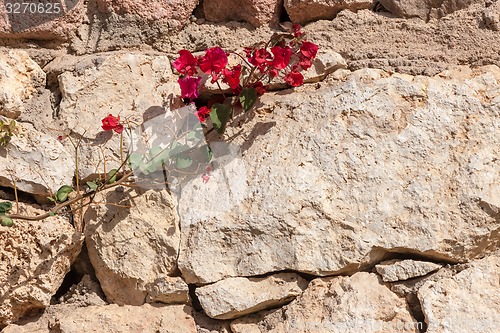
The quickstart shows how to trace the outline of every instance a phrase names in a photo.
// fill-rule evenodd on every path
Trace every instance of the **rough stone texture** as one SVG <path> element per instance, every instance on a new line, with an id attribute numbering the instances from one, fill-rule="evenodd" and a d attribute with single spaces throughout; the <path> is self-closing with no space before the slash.
<path id="1" fill-rule="evenodd" d="M 167 304 L 184 303 L 190 303 L 189 288 L 182 278 L 178 277 L 173 277 L 166 276 L 159 278 L 147 287 L 147 294 L 146 302 L 150 303 L 159 302 Z"/>
<path id="2" fill-rule="evenodd" d="M 379 281 L 376 274 L 361 272 L 349 277 L 320 278 L 312 281 L 304 293 L 288 305 L 278 310 L 266 313 L 261 316 L 251 316 L 237 319 L 231 323 L 231 328 L 234 333 L 266 333 L 299 332 L 303 333 L 322 332 L 341 333 L 378 332 L 418 332 L 417 325 L 407 309 L 405 302 L 393 293 Z"/>
<path id="3" fill-rule="evenodd" d="M 31 59 L 27 52 L 16 50 L 2 50 L 0 54 L 0 115 L 12 118 L 17 118 L 24 110 L 24 105 L 38 89 L 45 87 L 45 74 L 38 64 Z"/>
<path id="4" fill-rule="evenodd" d="M 197 326 L 197 333 L 233 333 L 230 328 L 230 321 L 219 320 L 213 319 L 209 317 L 202 311 L 193 311 L 193 315 Z"/>
<path id="5" fill-rule="evenodd" d="M 319 50 L 315 59 L 311 67 L 303 73 L 305 83 L 313 83 L 318 82 L 322 80 L 328 75 L 333 72 L 339 69 L 347 69 L 347 64 L 340 54 L 330 49 L 326 49 L 322 48 L 324 49 Z"/>
<path id="6" fill-rule="evenodd" d="M 0 254 L 0 328 L 18 319 L 31 311 L 44 308 L 50 304 L 51 298 L 62 284 L 64 277 L 80 251 L 82 243 L 82 236 L 74 230 L 67 219 L 59 216 L 48 218 L 42 221 L 31 222 L 16 220 L 14 226 L 10 228 L 0 226 L 0 246 L 2 250 Z M 44 212 L 39 209 L 20 203 L 20 214 L 24 215 L 33 216 Z"/>
<path id="7" fill-rule="evenodd" d="M 390 289 L 400 297 L 405 298 L 410 310 L 416 321 L 422 323 L 425 330 L 426 328 L 425 318 L 417 295 L 418 291 L 423 285 L 429 281 L 438 281 L 444 278 L 450 278 L 462 270 L 467 268 L 468 264 L 459 264 L 457 265 L 447 265 L 435 272 L 435 273 L 407 280 L 393 282 L 388 284 Z"/>
<path id="8" fill-rule="evenodd" d="M 404 0 L 379 0 L 380 4 L 393 14 L 398 17 L 410 18 L 417 17 L 427 21 L 433 18 L 440 18 L 459 10 L 465 8 L 474 3 L 482 3 L 485 1 L 479 0 Z"/>
<path id="9" fill-rule="evenodd" d="M 309 33 L 309 39 L 320 45 L 320 50 L 334 47 L 334 51 L 342 54 L 350 69 L 377 68 L 400 73 L 434 75 L 446 69 L 449 65 L 468 64 L 475 66 L 500 63 L 500 55 L 496 46 L 500 43 L 500 34 L 484 27 L 484 19 L 485 3 L 476 3 L 462 10 L 452 13 L 440 20 L 432 20 L 427 23 L 420 20 L 399 19 L 383 13 L 377 13 L 370 10 L 360 10 L 355 13 L 349 10 L 341 11 L 334 20 L 323 20 L 311 23 L 303 29 Z M 108 51 L 133 47 L 148 50 L 152 47 L 156 50 L 175 56 L 179 50 L 201 51 L 217 45 L 233 50 L 267 40 L 273 33 L 267 26 L 251 30 L 246 23 L 231 22 L 224 24 L 210 24 L 190 23 L 181 31 L 173 35 L 163 33 L 162 26 L 156 22 L 148 24 L 133 24 L 118 17 L 111 16 L 105 19 L 95 17 L 91 24 L 82 26 L 78 36 L 72 40 L 71 51 L 78 54 Z"/>
<path id="10" fill-rule="evenodd" d="M 137 305 L 160 298 L 168 299 L 169 295 L 175 292 L 172 288 L 177 287 L 180 282 L 164 285 L 169 281 L 165 276 L 175 274 L 180 235 L 177 216 L 172 199 L 166 190 L 156 192 L 152 190 L 139 194 L 131 190 L 119 191 L 111 190 L 96 197 L 97 202 L 107 202 L 107 205 L 99 205 L 89 209 L 85 215 L 85 221 L 89 224 L 86 231 L 86 242 L 90 259 L 107 299 L 111 303 Z M 181 285 L 179 293 L 184 295 L 186 287 Z M 147 296 L 151 291 L 151 297 Z"/>
<path id="11" fill-rule="evenodd" d="M 330 20 L 334 18 L 342 10 L 348 10 L 355 11 L 363 9 L 368 9 L 372 8 L 374 4 L 374 0 L 284 0 L 284 6 L 292 22 L 302 24 L 321 19 Z"/>
<path id="12" fill-rule="evenodd" d="M 102 12 L 111 13 L 115 13 L 122 16 L 127 15 L 137 16 L 150 22 L 157 21 L 161 21 L 165 23 L 173 24 L 178 27 L 179 27 L 187 23 L 199 0 L 162 0 L 158 1 L 138 0 L 97 0 L 98 7 Z"/>
<path id="13" fill-rule="evenodd" d="M 191 315 L 192 310 L 189 306 L 177 305 L 162 306 L 146 304 L 142 306 L 121 306 L 115 305 L 99 306 L 77 307 L 69 305 L 57 305 L 49 307 L 42 317 L 35 321 L 31 320 L 15 325 L 7 326 L 1 333 L 51 333 L 55 332 L 66 333 L 80 333 L 84 332 L 93 333 L 107 332 L 112 333 L 137 332 L 151 333 L 155 332 L 168 333 L 197 333 L 194 320 Z"/>
<path id="14" fill-rule="evenodd" d="M 81 307 L 95 305 L 99 306 L 108 304 L 104 300 L 105 296 L 102 291 L 98 283 L 92 280 L 89 275 L 85 275 L 82 279 L 77 285 L 73 285 L 67 293 L 59 299 L 59 302 L 65 304 L 70 304 Z"/>
<path id="15" fill-rule="evenodd" d="M 209 21 L 217 22 L 230 21 L 242 21 L 250 23 L 253 27 L 278 23 L 283 0 L 255 0 L 233 1 L 227 0 L 223 1 L 219 0 L 203 0 L 203 7 L 205 18 Z"/>
<path id="16" fill-rule="evenodd" d="M 419 253 L 435 260 L 464 261 L 494 250 L 500 241 L 498 222 L 487 206 L 500 207 L 498 176 L 500 172 L 500 117 L 500 69 L 494 65 L 472 70 L 463 66 L 432 78 L 396 74 L 392 75 L 379 70 L 361 70 L 321 88 L 306 87 L 291 94 L 264 95 L 262 109 L 272 110 L 272 115 L 258 117 L 234 131 L 242 131 L 251 135 L 232 140 L 233 144 L 241 144 L 242 157 L 238 159 L 240 168 L 227 175 L 230 182 L 218 185 L 229 193 L 235 204 L 222 210 L 220 197 L 211 196 L 213 192 L 198 191 L 196 199 L 207 207 L 220 207 L 217 213 L 179 208 L 183 235 L 178 265 L 188 283 L 209 283 L 231 276 L 249 276 L 288 269 L 319 275 L 326 275 L 357 271 L 358 267 L 381 260 L 384 250 L 402 253 Z"/>
<path id="17" fill-rule="evenodd" d="M 215 319 L 231 319 L 262 310 L 282 305 L 292 300 L 301 293 L 307 286 L 307 281 L 296 274 L 292 273 L 282 273 L 263 278 L 244 278 L 242 277 L 226 279 L 210 285 L 197 288 L 196 293 L 205 312 L 209 316 Z"/>
<path id="18" fill-rule="evenodd" d="M 171 71 L 169 59 L 165 56 L 128 53 L 115 53 L 76 58 L 72 57 L 62 57 L 53 61 L 45 70 L 52 75 L 58 75 L 59 86 L 62 96 L 59 108 L 60 119 L 63 124 L 61 129 L 62 133 L 70 129 L 87 139 L 82 142 L 80 153 L 81 160 L 80 171 L 80 177 L 84 179 L 103 171 L 102 154 L 96 154 L 96 145 L 106 144 L 104 153 L 107 163 L 107 170 L 121 166 L 119 144 L 120 136 L 111 132 L 104 132 L 101 128 L 101 120 L 109 114 L 120 117 L 126 125 L 126 119 L 140 123 L 167 103 L 168 97 L 180 94 L 179 87 Z M 131 127 L 135 127 L 134 123 L 129 123 Z M 66 142 L 67 147 L 71 147 L 70 143 Z"/>
<path id="19" fill-rule="evenodd" d="M 490 29 L 494 31 L 500 31 L 500 2 L 496 1 L 488 7 L 484 9 L 484 21 L 486 26 Z"/>
<path id="20" fill-rule="evenodd" d="M 72 158 L 70 151 L 66 148 L 58 141 L 56 136 L 50 136 L 35 130 L 31 124 L 17 122 L 18 130 L 6 147 L 0 147 L 0 186 L 4 186 L 13 188 L 15 180 L 18 190 L 44 197 L 50 196 L 50 192 L 55 193 L 63 184 L 71 185 L 74 174 L 75 167 L 74 158 Z"/>
<path id="21" fill-rule="evenodd" d="M 497 254 L 472 263 L 470 268 L 464 270 L 451 278 L 443 279 L 436 282 L 429 281 L 419 289 L 418 297 L 422 305 L 422 309 L 425 315 L 428 328 L 426 332 L 430 333 L 467 332 L 480 332 L 489 333 L 497 332 L 500 325 L 500 296 L 499 292 L 500 286 L 500 256 Z"/>
<path id="22" fill-rule="evenodd" d="M 423 276 L 435 271 L 442 267 L 441 265 L 430 262 L 423 261 L 409 260 L 392 260 L 388 261 L 385 261 L 375 266 L 377 272 L 381 275 L 384 282 L 392 282 L 406 280 L 417 277 Z"/>
<path id="23" fill-rule="evenodd" d="M 5 1 L 0 4 L 0 38 L 20 38 L 41 39 L 45 40 L 54 39 L 60 39 L 64 40 L 73 36 L 75 31 L 82 22 L 85 12 L 84 0 L 58 0 L 54 1 L 43 1 L 41 6 L 38 2 L 24 1 L 37 6 L 26 6 L 20 1 Z"/>

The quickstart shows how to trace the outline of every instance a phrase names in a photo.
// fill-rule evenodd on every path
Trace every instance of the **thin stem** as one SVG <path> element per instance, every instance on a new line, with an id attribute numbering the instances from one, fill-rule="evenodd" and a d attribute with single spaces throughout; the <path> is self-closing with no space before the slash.
<path id="1" fill-rule="evenodd" d="M 36 221 L 45 219 L 56 213 L 65 207 L 69 206 L 74 203 L 91 196 L 96 194 L 94 192 L 90 192 L 78 196 L 65 202 L 55 206 L 54 208 L 43 214 L 35 216 L 26 216 L 17 214 L 7 215 L 9 217 L 13 219 Z M 122 178 L 111 184 L 107 184 L 102 187 L 99 191 L 103 191 L 120 185 L 126 181 L 130 177 L 133 175 L 133 171 L 131 171 L 125 174 L 124 174 Z"/>

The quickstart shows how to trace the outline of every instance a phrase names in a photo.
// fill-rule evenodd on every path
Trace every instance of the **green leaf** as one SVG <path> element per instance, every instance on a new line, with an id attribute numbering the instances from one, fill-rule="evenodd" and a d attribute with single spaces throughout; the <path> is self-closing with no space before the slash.
<path id="1" fill-rule="evenodd" d="M 99 186 L 95 183 L 97 182 L 86 182 L 87 186 L 89 186 L 89 187 L 92 191 L 96 191 L 98 187 Z"/>
<path id="2" fill-rule="evenodd" d="M 63 185 L 56 193 L 56 197 L 59 202 L 63 202 L 67 200 L 68 196 L 69 193 L 73 191 L 73 189 L 72 187 L 67 185 Z"/>
<path id="3" fill-rule="evenodd" d="M 190 156 L 186 155 L 182 155 L 178 157 L 176 161 L 176 167 L 179 169 L 185 169 L 191 166 L 193 162 L 192 158 Z"/>
<path id="4" fill-rule="evenodd" d="M 143 173 L 146 175 L 150 174 L 151 173 L 156 171 L 157 170 L 157 166 L 152 162 L 148 162 L 150 163 L 142 163 L 139 167 L 142 173 Z"/>
<path id="5" fill-rule="evenodd" d="M 116 182 L 116 179 L 118 171 L 117 169 L 113 169 L 108 172 L 106 177 L 107 181 L 108 184 L 112 184 L 112 183 Z"/>
<path id="6" fill-rule="evenodd" d="M 8 202 L 1 202 L 0 205 L 0 214 L 4 214 L 9 212 L 12 208 L 12 203 Z"/>
<path id="7" fill-rule="evenodd" d="M 171 149 L 169 153 L 170 158 L 172 158 L 185 152 L 189 150 L 190 148 L 189 146 L 185 144 L 181 144 L 180 142 L 176 141 L 174 141 L 173 145 L 172 143 Z"/>
<path id="8" fill-rule="evenodd" d="M 166 163 L 170 156 L 170 149 L 166 148 L 162 148 L 158 146 L 156 146 L 151 148 L 149 152 L 151 161 L 150 162 L 157 168 L 158 168 L 164 163 Z"/>
<path id="9" fill-rule="evenodd" d="M 6 216 L 0 216 L 0 224 L 3 226 L 8 227 L 12 227 L 14 223 L 12 219 Z"/>
<path id="10" fill-rule="evenodd" d="M 257 99 L 257 93 L 255 88 L 246 88 L 241 91 L 239 98 L 241 104 L 245 112 L 249 111 L 254 105 L 256 103 Z"/>
<path id="11" fill-rule="evenodd" d="M 52 216 L 56 216 L 57 214 L 58 213 L 50 212 L 49 215 Z"/>
<path id="12" fill-rule="evenodd" d="M 204 139 L 203 127 L 202 127 L 201 123 L 200 123 L 195 124 L 195 125 L 191 131 L 189 131 L 186 137 L 188 141 L 199 142 Z"/>
<path id="13" fill-rule="evenodd" d="M 139 167 L 142 162 L 143 157 L 142 154 L 136 153 L 131 153 L 128 160 L 129 165 L 131 169 L 136 169 Z"/>
<path id="14" fill-rule="evenodd" d="M 226 125 L 230 117 L 231 111 L 231 110 L 230 106 L 222 104 L 217 103 L 212 106 L 210 114 L 210 117 L 215 128 L 219 134 L 223 134 L 225 130 Z"/>

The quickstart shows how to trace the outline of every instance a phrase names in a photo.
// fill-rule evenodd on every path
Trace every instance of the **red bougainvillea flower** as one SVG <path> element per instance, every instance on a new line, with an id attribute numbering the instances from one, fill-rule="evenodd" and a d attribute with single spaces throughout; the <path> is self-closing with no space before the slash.
<path id="1" fill-rule="evenodd" d="M 255 51 L 248 59 L 251 64 L 257 67 L 260 71 L 262 73 L 267 69 L 268 63 L 272 60 L 272 56 L 271 55 L 265 48 L 261 48 L 256 50 Z"/>
<path id="2" fill-rule="evenodd" d="M 207 50 L 205 54 L 198 62 L 199 67 L 201 71 L 207 74 L 211 74 L 212 78 L 212 83 L 214 83 L 219 77 L 220 72 L 225 68 L 228 63 L 228 58 L 226 52 L 219 47 L 215 47 Z"/>
<path id="3" fill-rule="evenodd" d="M 186 75 L 192 76 L 196 74 L 197 70 L 196 67 L 197 63 L 197 59 L 187 50 L 182 50 L 178 52 L 180 56 L 172 63 L 173 67 L 180 73 Z"/>
<path id="4" fill-rule="evenodd" d="M 305 34 L 302 32 L 301 31 L 301 26 L 298 24 L 293 24 L 292 27 L 294 37 L 297 38 Z"/>
<path id="5" fill-rule="evenodd" d="M 187 98 L 191 100 L 198 98 L 199 94 L 198 89 L 199 84 L 201 80 L 201 77 L 196 77 L 186 76 L 182 78 L 177 79 L 181 89 L 181 97 L 183 98 Z"/>
<path id="6" fill-rule="evenodd" d="M 203 106 L 195 112 L 195 114 L 201 122 L 205 122 L 207 118 L 208 118 L 211 111 L 212 110 L 205 106 Z"/>
<path id="7" fill-rule="evenodd" d="M 271 48 L 271 52 L 273 53 L 274 57 L 272 64 L 272 68 L 273 67 L 277 69 L 283 69 L 287 67 L 290 62 L 290 59 L 293 53 L 292 49 L 290 47 L 286 46 L 286 47 L 275 46 Z"/>
<path id="8" fill-rule="evenodd" d="M 253 83 L 252 87 L 255 88 L 257 95 L 261 96 L 266 92 L 267 86 L 264 86 L 262 82 L 260 81 Z"/>
<path id="9" fill-rule="evenodd" d="M 293 70 L 284 77 L 285 82 L 289 84 L 294 87 L 296 87 L 302 85 L 304 79 L 302 74 L 296 70 Z"/>
<path id="10" fill-rule="evenodd" d="M 312 42 L 304 41 L 300 47 L 300 51 L 303 56 L 309 59 L 314 59 L 316 55 L 318 50 L 318 46 Z"/>
<path id="11" fill-rule="evenodd" d="M 205 185 L 208 181 L 209 181 L 211 176 L 211 171 L 212 173 L 213 169 L 210 165 L 208 165 L 205 167 L 205 171 L 202 176 L 202 180 Z"/>
<path id="12" fill-rule="evenodd" d="M 124 125 L 120 124 L 120 116 L 116 117 L 112 116 L 114 115 L 109 114 L 108 116 L 102 119 L 102 129 L 106 131 L 113 130 L 118 134 L 122 133 L 123 129 L 123 126 Z"/>
<path id="13" fill-rule="evenodd" d="M 229 70 L 225 68 L 223 69 L 222 74 L 224 76 L 223 81 L 224 82 L 228 84 L 231 89 L 232 89 L 234 93 L 238 88 L 240 84 L 240 78 L 242 69 L 242 65 L 236 65 L 230 70 Z"/>

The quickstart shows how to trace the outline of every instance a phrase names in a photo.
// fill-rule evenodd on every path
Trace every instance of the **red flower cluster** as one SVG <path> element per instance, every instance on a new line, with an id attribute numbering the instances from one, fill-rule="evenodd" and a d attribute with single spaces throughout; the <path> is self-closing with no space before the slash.
<path id="1" fill-rule="evenodd" d="M 264 82 L 280 76 L 285 82 L 294 87 L 302 85 L 304 79 L 301 71 L 306 70 L 311 67 L 318 50 L 318 46 L 311 42 L 305 40 L 305 35 L 301 30 L 300 25 L 294 24 L 291 30 L 291 34 L 284 37 L 274 38 L 265 45 L 261 43 L 254 47 L 244 49 L 245 56 L 234 53 L 240 58 L 245 60 L 245 65 L 238 65 L 228 68 L 228 55 L 221 47 L 216 47 L 206 50 L 204 55 L 196 57 L 187 50 L 181 50 L 177 59 L 171 64 L 181 75 L 178 81 L 181 89 L 181 97 L 192 101 L 199 97 L 199 85 L 202 78 L 198 75 L 202 73 L 210 75 L 212 84 L 220 79 L 228 85 L 234 95 L 244 94 L 244 88 L 254 89 L 256 94 L 260 96 L 266 92 L 267 87 Z M 211 111 L 209 107 L 202 107 L 195 113 L 202 123 L 207 119 Z M 248 100 L 249 96 L 239 97 Z"/>
<path id="2" fill-rule="evenodd" d="M 123 129 L 123 125 L 120 122 L 120 116 L 116 117 L 112 116 L 114 115 L 109 114 L 108 116 L 102 119 L 102 129 L 106 131 L 113 130 L 118 134 L 122 133 Z"/>

